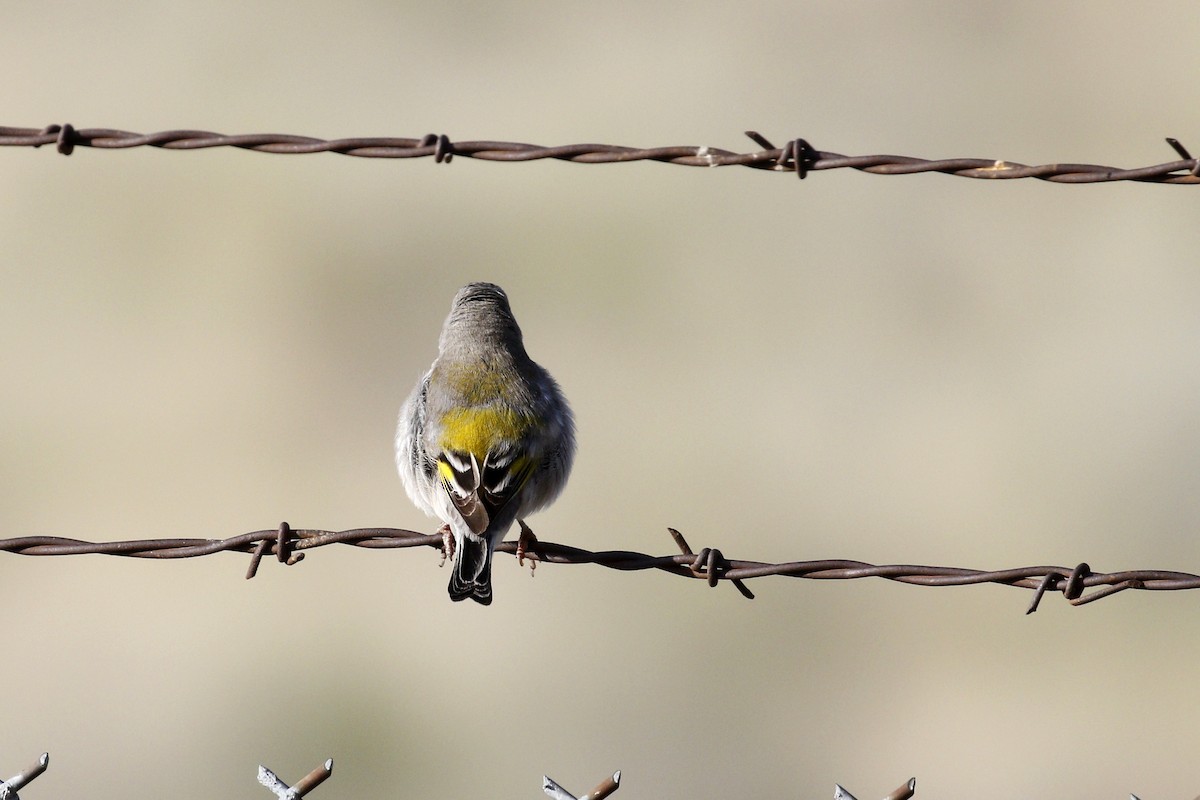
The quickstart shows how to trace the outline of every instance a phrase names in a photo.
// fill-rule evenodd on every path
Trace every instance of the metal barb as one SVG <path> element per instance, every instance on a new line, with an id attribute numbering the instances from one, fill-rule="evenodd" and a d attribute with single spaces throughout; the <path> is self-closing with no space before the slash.
<path id="1" fill-rule="evenodd" d="M 704 548 L 695 558 L 690 567 L 693 577 L 706 579 L 709 587 L 716 587 L 728 567 L 728 563 L 719 549 L 711 548 Z M 755 596 L 738 577 L 729 579 L 744 597 L 752 600 Z M 693 555 L 678 531 L 668 528 L 678 543 L 682 541 L 681 547 L 685 548 L 685 555 Z"/>
<path id="2" fill-rule="evenodd" d="M 768 139 L 756 131 L 746 131 L 745 134 L 767 151 L 777 152 L 772 168 L 778 171 L 794 171 L 800 179 L 804 179 L 811 164 L 815 159 L 815 151 L 804 138 L 799 138 L 791 140 L 782 147 L 777 149 Z"/>
<path id="3" fill-rule="evenodd" d="M 1182 160 L 1192 160 L 1192 157 L 1186 147 L 1173 137 L 1166 137 L 1166 141 L 1177 153 Z"/>
<path id="4" fill-rule="evenodd" d="M 252 552 L 252 558 L 245 577 L 249 580 L 255 577 L 262 559 L 268 551 L 273 549 L 279 562 L 291 567 L 304 559 L 304 552 L 293 552 L 296 538 L 288 523 L 283 520 L 272 536 L 262 538 Z"/>
<path id="5" fill-rule="evenodd" d="M 11 778 L 0 783 L 0 800 L 19 800 L 18 791 L 44 773 L 48 767 L 49 759 L 48 752 L 43 752 L 35 762 Z"/>
<path id="6" fill-rule="evenodd" d="M 745 135 L 750 138 L 758 144 L 765 150 L 776 150 L 775 146 L 765 137 L 756 131 L 745 131 Z"/>
<path id="7" fill-rule="evenodd" d="M 298 798 L 306 795 L 330 777 L 332 773 L 333 759 L 331 758 L 326 760 L 323 764 L 315 768 L 306 775 L 294 786 L 292 790 Z"/>
<path id="8" fill-rule="evenodd" d="M 668 527 L 668 531 L 677 545 L 681 550 L 684 555 L 695 555 L 681 532 L 673 528 Z"/>
<path id="9" fill-rule="evenodd" d="M 568 792 L 556 782 L 548 776 L 543 775 L 543 792 L 554 800 L 578 800 Z"/>
<path id="10" fill-rule="evenodd" d="M 53 135 L 57 152 L 68 157 L 72 153 L 75 145 L 75 129 L 69 123 L 61 125 L 55 124 L 44 127 L 40 133 L 43 137 Z M 48 142 L 40 142 L 32 145 L 36 148 Z"/>
<path id="11" fill-rule="evenodd" d="M 884 797 L 883 800 L 908 800 L 915 795 L 916 778 L 914 777 Z"/>
<path id="12" fill-rule="evenodd" d="M 278 796 L 282 800 L 286 800 L 290 787 L 283 783 L 273 771 L 263 765 L 259 765 L 257 772 L 257 779 L 259 783 Z"/>
<path id="13" fill-rule="evenodd" d="M 327 759 L 324 763 L 313 770 L 296 783 L 295 787 L 290 787 L 285 783 L 271 770 L 263 765 L 259 765 L 257 775 L 258 782 L 275 794 L 281 800 L 298 800 L 306 795 L 327 779 L 332 773 L 333 759 Z"/>
<path id="14" fill-rule="evenodd" d="M 1178 140 L 1172 137 L 1166 137 L 1167 142 L 1180 156 L 1184 160 L 1189 160 L 1194 163 L 1189 173 L 1194 177 L 1200 177 L 1200 160 L 1192 157 L 1186 147 L 1181 144 Z"/>
<path id="15" fill-rule="evenodd" d="M 271 543 L 271 539 L 263 538 L 254 549 L 249 567 L 245 576 L 246 581 L 255 577 L 262 558 L 270 547 Z"/>
<path id="16" fill-rule="evenodd" d="M 580 800 L 602 800 L 612 794 L 618 789 L 620 784 L 621 772 L 618 770 L 595 786 L 593 789 L 583 796 Z"/>
<path id="17" fill-rule="evenodd" d="M 806 176 L 811 164 L 816 161 L 816 152 L 803 137 L 789 141 L 781 151 L 777 164 L 780 169 L 792 169 L 797 175 L 802 181 Z"/>
<path id="18" fill-rule="evenodd" d="M 543 775 L 543 791 L 554 800 L 603 800 L 619 788 L 621 772 L 618 770 L 595 786 L 591 791 L 581 797 L 577 798 L 548 776 Z"/>
<path id="19" fill-rule="evenodd" d="M 1068 578 L 1063 590 L 1063 594 L 1066 599 L 1073 602 L 1081 596 L 1084 586 L 1084 581 L 1090 574 L 1090 566 L 1086 563 L 1081 563 L 1077 565 Z"/>
<path id="20" fill-rule="evenodd" d="M 1033 598 L 1026 612 L 1026 615 L 1034 613 L 1037 609 L 1046 590 L 1050 588 L 1057 580 L 1066 576 L 1053 571 L 1049 571 L 1038 585 Z"/>
<path id="21" fill-rule="evenodd" d="M 684 555 L 690 556 L 695 555 L 684 537 L 678 530 L 668 527 L 669 532 Z M 755 596 L 751 590 L 747 587 L 743 581 L 737 578 L 731 578 L 731 582 L 745 598 L 753 600 Z M 699 555 L 691 567 L 693 574 L 696 574 L 699 565 L 704 559 L 704 553 L 709 552 L 706 550 Z M 714 573 L 710 571 L 710 586 L 714 585 L 712 576 Z"/>
<path id="22" fill-rule="evenodd" d="M 851 793 L 839 784 L 835 784 L 834 800 L 858 800 Z"/>
<path id="23" fill-rule="evenodd" d="M 435 159 L 435 163 L 449 163 L 454 155 L 453 149 L 453 145 L 449 139 L 444 133 L 440 135 L 429 133 L 424 136 L 420 141 L 420 149 L 433 148 L 432 153 Z"/>
<path id="24" fill-rule="evenodd" d="M 435 153 L 435 163 L 450 163 L 453 157 L 453 146 L 449 139 L 445 134 L 438 135 Z"/>
<path id="25" fill-rule="evenodd" d="M 289 525 L 286 521 L 282 521 L 278 527 L 277 532 L 275 549 L 278 562 L 291 566 L 299 561 L 304 557 L 302 553 L 293 555 L 292 551 L 293 537 L 292 531 Z"/>

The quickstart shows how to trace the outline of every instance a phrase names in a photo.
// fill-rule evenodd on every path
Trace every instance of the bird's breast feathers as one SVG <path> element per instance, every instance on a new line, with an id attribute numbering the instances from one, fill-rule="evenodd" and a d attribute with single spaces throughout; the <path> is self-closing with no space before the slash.
<path id="1" fill-rule="evenodd" d="M 443 416 L 438 444 L 441 450 L 474 454 L 482 460 L 488 454 L 498 450 L 509 449 L 515 443 L 525 441 L 535 421 L 530 415 L 521 413 L 512 408 L 491 405 L 485 406 L 453 408 Z"/>

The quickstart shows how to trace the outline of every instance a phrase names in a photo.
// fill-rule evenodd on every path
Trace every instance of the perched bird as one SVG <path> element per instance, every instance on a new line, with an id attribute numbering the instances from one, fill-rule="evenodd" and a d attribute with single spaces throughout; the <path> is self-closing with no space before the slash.
<path id="1" fill-rule="evenodd" d="M 398 469 L 408 496 L 422 511 L 443 521 L 444 554 L 453 560 L 448 592 L 454 602 L 470 598 L 486 606 L 492 602 L 491 571 L 493 551 L 516 519 L 522 528 L 517 553 L 521 556 L 533 537 L 523 518 L 551 503 L 563 489 L 571 468 L 575 447 L 573 415 L 560 389 L 549 373 L 526 355 L 522 335 L 503 289 L 491 283 L 470 283 L 456 294 L 440 335 L 438 355 L 401 409 L 395 445 Z"/>

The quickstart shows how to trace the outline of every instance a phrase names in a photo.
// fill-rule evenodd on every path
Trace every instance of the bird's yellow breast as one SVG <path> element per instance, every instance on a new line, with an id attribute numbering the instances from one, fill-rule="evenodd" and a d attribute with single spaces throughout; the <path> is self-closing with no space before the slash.
<path id="1" fill-rule="evenodd" d="M 445 414 L 442 425 L 442 435 L 439 444 L 442 449 L 475 454 L 481 460 L 501 443 L 506 442 L 510 443 L 520 441 L 528 431 L 531 422 L 530 418 L 511 409 L 492 406 L 455 408 Z"/>

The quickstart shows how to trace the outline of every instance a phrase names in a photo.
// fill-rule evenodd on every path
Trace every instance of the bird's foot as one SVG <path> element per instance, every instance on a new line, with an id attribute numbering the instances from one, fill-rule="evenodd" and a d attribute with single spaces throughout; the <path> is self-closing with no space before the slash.
<path id="1" fill-rule="evenodd" d="M 523 520 L 517 519 L 521 530 L 517 541 L 516 554 L 519 566 L 523 566 L 526 558 L 530 559 L 531 577 L 534 573 L 539 557 L 536 551 L 538 544 L 538 540 L 532 531 Z"/>
<path id="2" fill-rule="evenodd" d="M 445 524 L 438 530 L 442 537 L 441 559 L 439 562 L 439 568 L 443 566 L 448 559 L 453 560 L 455 552 L 455 541 L 448 524 Z"/>

